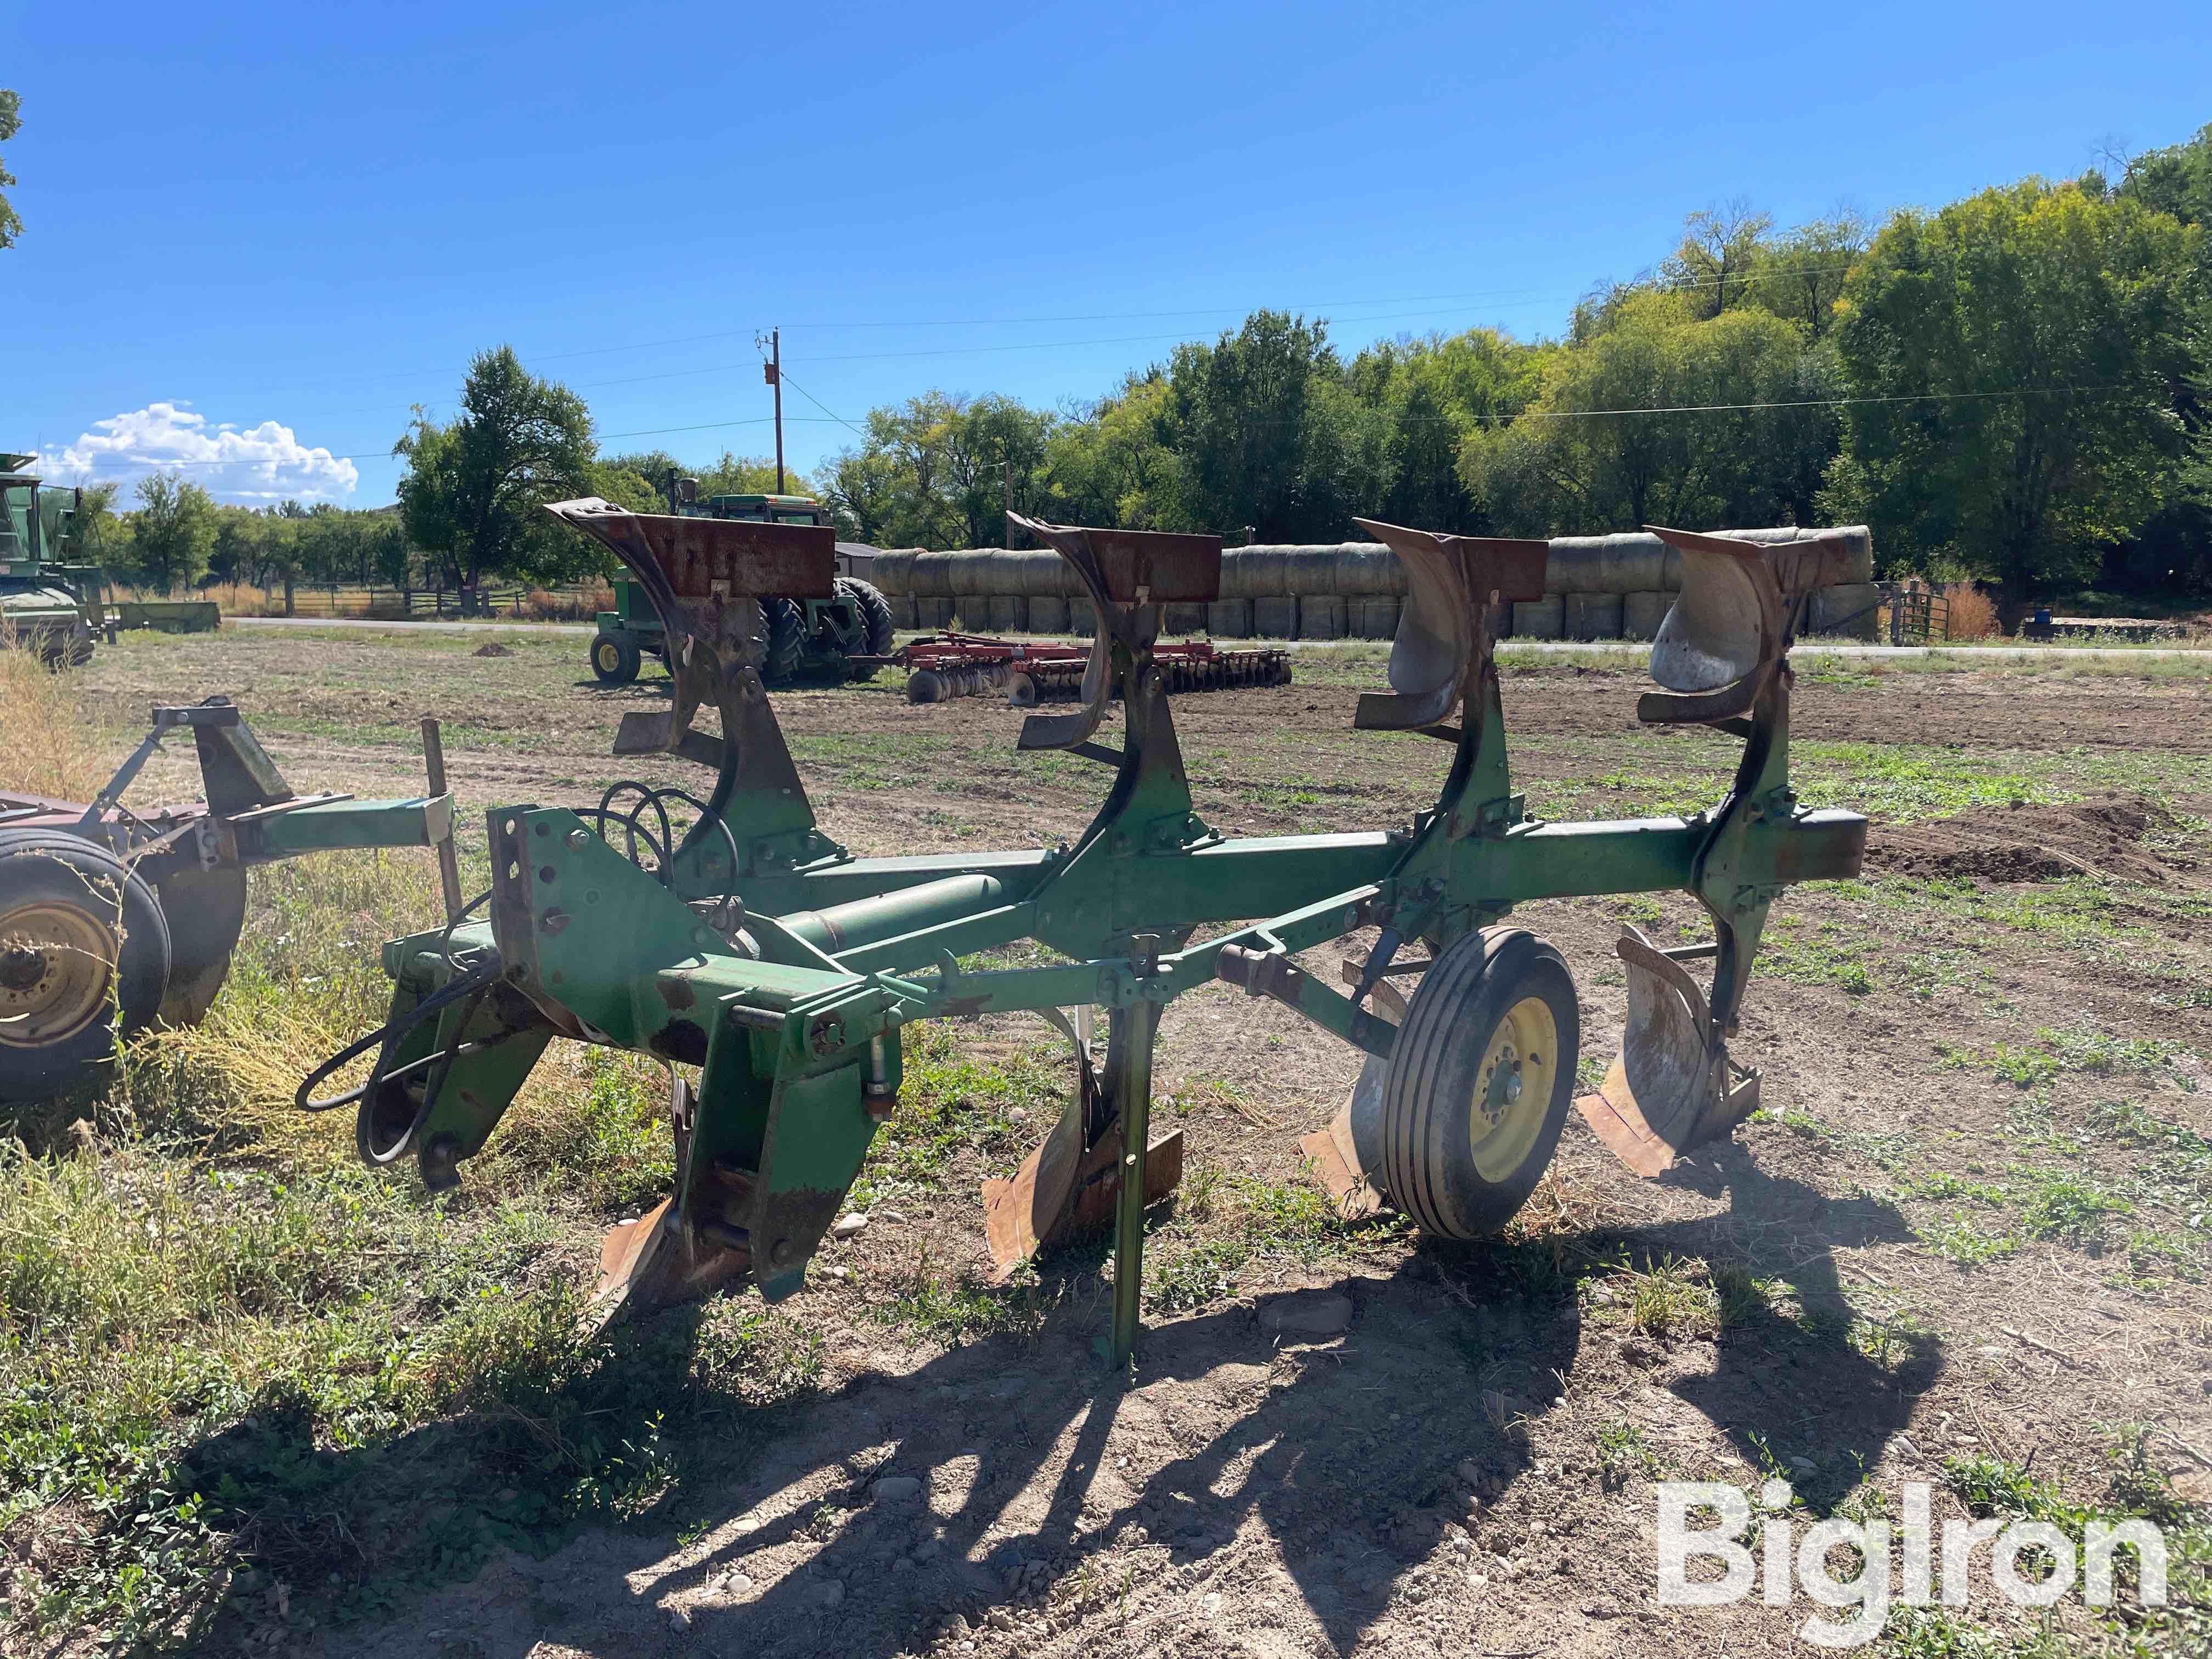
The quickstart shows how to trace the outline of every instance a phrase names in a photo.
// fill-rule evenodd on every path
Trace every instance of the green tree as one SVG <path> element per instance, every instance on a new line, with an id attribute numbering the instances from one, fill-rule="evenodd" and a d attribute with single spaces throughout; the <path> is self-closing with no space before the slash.
<path id="1" fill-rule="evenodd" d="M 2173 387 L 2172 409 L 2187 434 L 2185 453 L 2176 469 L 2166 499 L 2118 559 L 2116 574 L 2124 581 L 2177 591 L 2212 592 L 2212 123 L 2185 143 L 2148 152 L 2130 161 L 2118 193 L 2199 229 L 2191 331 L 2196 372 Z"/>
<path id="2" fill-rule="evenodd" d="M 0 143 L 11 139 L 20 130 L 20 100 L 17 92 L 0 88 Z M 4 193 L 0 195 L 0 249 L 12 246 L 21 230 L 21 221 Z M 0 163 L 0 189 L 15 185 L 18 180 Z"/>
<path id="3" fill-rule="evenodd" d="M 1733 305 L 1742 303 L 1751 291 L 1751 280 L 1765 254 L 1765 240 L 1773 225 L 1772 216 L 1741 198 L 1690 214 L 1686 221 L 1684 235 L 1676 250 L 1661 264 L 1662 274 L 1668 285 L 1682 291 L 1694 315 L 1707 320 L 1719 316 Z"/>
<path id="4" fill-rule="evenodd" d="M 419 411 L 392 451 L 410 463 L 398 489 L 403 527 L 414 544 L 443 557 L 458 581 L 473 583 L 488 572 L 550 582 L 601 568 L 589 544 L 539 510 L 548 501 L 590 493 L 594 456 L 590 416 L 582 398 L 566 388 L 527 374 L 511 348 L 503 346 L 477 355 L 465 381 L 459 415 L 450 423 L 435 422 Z"/>
<path id="5" fill-rule="evenodd" d="M 725 449 L 718 460 L 699 473 L 701 495 L 764 494 L 813 495 L 816 489 L 806 475 L 788 465 L 784 470 L 782 490 L 777 490 L 776 469 L 773 457 L 740 457 Z"/>
<path id="6" fill-rule="evenodd" d="M 185 481 L 180 473 L 154 472 L 140 481 L 135 493 L 138 506 L 132 516 L 132 552 L 137 573 L 147 584 L 165 593 L 193 581 L 206 570 L 216 535 L 217 514 L 212 498 L 203 488 Z"/>
<path id="7" fill-rule="evenodd" d="M 1248 525 L 1259 542 L 1334 540 L 1349 532 L 1351 513 L 1371 508 L 1383 468 L 1386 428 L 1379 412 L 1353 395 L 1323 323 L 1261 310 L 1212 344 L 1194 343 L 1176 348 L 1169 371 L 1176 441 L 1187 489 L 1184 528 L 1215 529 L 1231 534 Z"/>
<path id="8" fill-rule="evenodd" d="M 1845 287 L 1833 336 L 1850 392 L 1867 399 L 1850 409 L 1848 449 L 1828 498 L 1836 511 L 1877 522 L 1888 557 L 1905 567 L 1954 568 L 1995 578 L 2014 601 L 2051 580 L 2094 571 L 2105 544 L 2130 536 L 2161 501 L 2185 446 L 2172 392 L 2191 374 L 2185 306 L 2201 233 L 2131 199 L 2033 179 L 1983 192 L 1932 214 L 1900 210 L 1883 228 Z"/>
<path id="9" fill-rule="evenodd" d="M 1832 326 L 1836 301 L 1841 297 L 1850 268 L 1864 252 L 1872 234 L 1864 220 L 1854 211 L 1841 209 L 1833 215 L 1796 227 L 1759 252 L 1747 290 L 1749 301 L 1801 325 L 1813 341 L 1822 340 Z"/>
<path id="10" fill-rule="evenodd" d="M 1349 368 L 1350 383 L 1359 399 L 1380 411 L 1386 425 L 1382 489 L 1373 507 L 1386 520 L 1417 526 L 1478 534 L 1489 527 L 1483 506 L 1468 489 L 1457 461 L 1467 438 L 1477 429 L 1506 423 L 1525 406 L 1541 385 L 1542 349 L 1521 343 L 1496 330 L 1476 329 L 1455 336 L 1380 343 L 1359 354 Z"/>
<path id="11" fill-rule="evenodd" d="M 106 563 L 115 556 L 121 532 L 114 504 L 120 486 L 112 482 L 82 486 L 70 531 L 74 543 L 74 556 L 88 563 Z"/>
<path id="12" fill-rule="evenodd" d="M 1522 535 L 1611 532 L 1654 522 L 1699 529 L 1809 522 L 1838 436 L 1832 356 L 1795 325 L 1758 307 L 1735 307 L 1708 318 L 1704 298 L 1648 289 L 1622 296 L 1606 330 L 1544 360 L 1542 390 L 1510 427 L 1477 428 L 1461 450 L 1462 476 L 1498 528 Z"/>
<path id="13" fill-rule="evenodd" d="M 1058 520 L 1142 529 L 1182 528 L 1191 522 L 1184 505 L 1188 485 L 1176 442 L 1172 392 L 1164 373 L 1158 368 L 1127 376 L 1121 389 L 1073 418 L 1058 423 L 1048 438 L 1042 471 L 1040 509 Z"/>

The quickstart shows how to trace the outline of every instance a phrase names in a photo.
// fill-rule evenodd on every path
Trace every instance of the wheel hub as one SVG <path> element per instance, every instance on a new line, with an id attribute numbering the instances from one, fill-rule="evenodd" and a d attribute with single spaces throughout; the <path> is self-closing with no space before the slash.
<path id="1" fill-rule="evenodd" d="M 21 906 L 0 916 L 0 1044 L 36 1048 L 66 1039 L 97 1018 L 108 1000 L 118 945 L 113 930 L 98 916 L 73 906 L 49 902 Z"/>
<path id="2" fill-rule="evenodd" d="M 1476 1164 L 1486 1173 L 1510 1171 L 1534 1145 L 1541 1129 L 1554 1090 L 1558 1054 L 1558 1026 L 1551 1011 L 1540 997 L 1529 996 L 1510 1006 L 1495 1027 L 1478 1073 L 1469 1130 Z"/>

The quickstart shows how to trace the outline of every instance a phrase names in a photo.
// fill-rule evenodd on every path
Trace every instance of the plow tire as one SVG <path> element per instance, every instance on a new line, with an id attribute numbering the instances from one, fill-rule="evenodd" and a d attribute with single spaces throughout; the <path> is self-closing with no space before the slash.
<path id="1" fill-rule="evenodd" d="M 150 884 L 97 844 L 67 833 L 27 830 L 0 832 L 0 1012 L 10 1023 L 0 1028 L 0 1098 L 32 1101 L 59 1093 L 112 1058 L 118 1026 L 126 1036 L 149 1024 L 158 1012 L 171 966 L 170 936 L 159 901 Z"/>
<path id="2" fill-rule="evenodd" d="M 1496 927 L 1464 936 L 1443 951 L 1412 997 L 1383 1078 L 1380 1115 L 1381 1179 L 1394 1204 L 1430 1236 L 1464 1241 L 1488 1237 L 1503 1226 L 1524 1204 L 1553 1155 L 1573 1095 L 1579 1043 L 1578 1003 L 1570 971 L 1556 949 L 1524 929 Z"/>
<path id="3" fill-rule="evenodd" d="M 767 629 L 767 659 L 762 675 L 769 686 L 787 686 L 799 678 L 805 658 L 805 638 L 804 610 L 797 602 L 786 599 L 768 599 L 761 601 Z"/>

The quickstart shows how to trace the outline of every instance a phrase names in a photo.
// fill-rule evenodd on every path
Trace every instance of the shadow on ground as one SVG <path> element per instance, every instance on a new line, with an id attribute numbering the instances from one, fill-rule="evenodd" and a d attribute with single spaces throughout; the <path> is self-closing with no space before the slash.
<path id="1" fill-rule="evenodd" d="M 1249 1600 L 1256 1571 L 1281 1573 L 1285 1624 L 1311 1624 L 1341 1653 L 1376 1626 L 1407 1573 L 1445 1547 L 1449 1523 L 1468 1520 L 1469 1487 L 1500 1504 L 1522 1482 L 1563 1482 L 1577 1501 L 1596 1485 L 1595 1470 L 1548 1468 L 1535 1450 L 1547 1412 L 1599 1409 L 1642 1387 L 1622 1322 L 1585 1323 L 1578 1281 L 1618 1260 L 1733 1262 L 1794 1288 L 1796 1317 L 1760 1300 L 1670 1370 L 1670 1387 L 1755 1467 L 1775 1455 L 1815 1509 L 1841 1500 L 1942 1369 L 1934 1340 L 1912 1334 L 1875 1348 L 1852 1319 L 1831 1249 L 1905 1237 L 1898 1212 L 1875 1200 L 1832 1201 L 1731 1150 L 1670 1178 L 1729 1204 L 1698 1222 L 1468 1247 L 1424 1247 L 1391 1274 L 1343 1281 L 1356 1313 L 1342 1338 L 1289 1347 L 1243 1307 L 1175 1321 L 1147 1332 L 1133 1387 L 1114 1386 L 1091 1352 L 1089 1320 L 1071 1315 L 1036 1341 L 992 1339 L 948 1352 L 902 1376 L 860 1375 L 786 1407 L 701 1410 L 716 1387 L 696 1309 L 665 1316 L 600 1370 L 556 1385 L 567 1406 L 548 1419 L 554 1395 L 473 1410 L 359 1453 L 314 1449 L 312 1417 L 275 1412 L 197 1450 L 193 1470 L 264 1556 L 283 1557 L 289 1529 L 322 1528 L 306 1555 L 358 1558 L 353 1574 L 392 1558 L 391 1539 L 337 1535 L 316 1516 L 368 1486 L 397 1493 L 414 1473 L 486 1470 L 488 1453 L 558 1464 L 563 1436 L 587 1434 L 651 1460 L 660 1410 L 683 1455 L 660 1499 L 631 1528 L 562 1539 L 536 1482 L 492 1495 L 463 1491 L 371 1522 L 460 1571 L 501 1543 L 522 1549 L 393 1619 L 356 1595 L 370 1622 L 331 1635 L 331 1650 L 519 1659 L 541 1639 L 588 1652 L 658 1650 L 786 1655 L 885 1651 L 924 1646 L 948 1612 L 980 1620 L 1026 1589 L 1073 1583 L 1100 1638 L 1145 1646 L 1194 1612 L 1217 1569 Z M 910 1475 L 920 1493 L 877 1496 L 876 1481 Z M 705 1551 L 671 1548 L 671 1533 L 714 1540 Z M 1649 1575 L 1643 1561 L 1621 1561 L 1624 1584 Z M 1577 1401 L 1554 1406 L 1565 1377 Z M 672 1631 L 671 1598 L 689 1615 Z"/>

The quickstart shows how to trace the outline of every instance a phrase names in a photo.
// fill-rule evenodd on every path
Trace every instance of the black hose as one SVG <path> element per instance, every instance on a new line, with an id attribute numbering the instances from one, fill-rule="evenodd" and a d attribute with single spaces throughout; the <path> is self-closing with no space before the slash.
<path id="1" fill-rule="evenodd" d="M 295 1109 L 317 1114 L 358 1103 L 383 1080 L 385 1054 L 381 1053 L 365 1083 L 339 1096 L 321 1099 L 312 1098 L 312 1089 L 372 1048 L 395 1043 L 427 1018 L 462 997 L 481 990 L 499 976 L 503 964 L 495 951 L 457 975 L 448 983 L 375 1030 L 337 1053 L 309 1073 L 295 1092 Z"/>
<path id="2" fill-rule="evenodd" d="M 613 843 L 606 827 L 610 819 L 625 831 L 628 858 L 642 871 L 645 867 L 637 857 L 637 842 L 641 836 L 656 858 L 657 868 L 652 871 L 665 887 L 669 884 L 674 857 L 705 836 L 709 822 L 724 840 L 730 860 L 719 900 L 726 908 L 735 902 L 741 862 L 738 845 L 725 817 L 709 803 L 677 786 L 653 787 L 635 780 L 620 780 L 607 787 L 596 807 L 573 808 L 580 817 L 598 819 L 602 839 Z M 690 806 L 700 816 L 678 845 L 665 804 L 673 799 Z M 613 804 L 618 796 L 634 793 L 641 799 L 626 811 L 617 811 Z M 658 839 L 641 820 L 648 811 L 657 818 L 660 831 Z"/>

